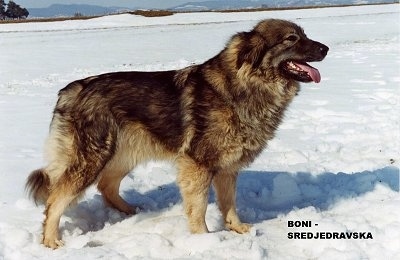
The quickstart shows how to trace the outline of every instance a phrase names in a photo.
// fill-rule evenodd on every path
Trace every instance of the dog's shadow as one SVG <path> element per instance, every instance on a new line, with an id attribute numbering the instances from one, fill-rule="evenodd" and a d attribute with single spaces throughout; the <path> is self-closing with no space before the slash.
<path id="1" fill-rule="evenodd" d="M 267 172 L 243 171 L 239 176 L 237 187 L 237 202 L 238 214 L 244 222 L 257 223 L 274 218 L 281 214 L 286 214 L 295 208 L 299 209 L 311 206 L 319 210 L 327 210 L 337 202 L 344 199 L 348 199 L 360 196 L 374 189 L 376 185 L 381 184 L 395 191 L 399 192 L 399 169 L 395 167 L 386 167 L 375 171 L 367 171 L 350 174 L 340 173 L 326 173 L 315 175 L 308 173 L 302 173 L 292 174 L 284 172 Z M 105 206 L 100 195 L 96 195 L 92 198 L 80 203 L 65 213 L 71 219 L 64 224 L 64 229 L 72 230 L 78 228 L 84 233 L 102 229 L 107 223 L 113 224 L 130 217 L 120 212 Z M 182 202 L 178 187 L 174 182 L 166 185 L 159 186 L 154 189 L 142 194 L 132 190 L 125 191 L 123 196 L 128 202 L 139 206 L 142 212 L 161 212 L 174 205 Z M 208 203 L 215 203 L 215 195 L 211 189 Z"/>
<path id="2" fill-rule="evenodd" d="M 248 171 L 241 175 L 239 179 L 237 193 L 237 203 L 239 215 L 243 221 L 255 223 L 274 218 L 281 214 L 286 214 L 295 209 L 299 209 L 311 206 L 322 211 L 329 209 L 336 203 L 340 201 L 357 197 L 362 195 L 375 189 L 376 185 L 381 184 L 389 188 L 394 191 L 399 191 L 399 169 L 395 167 L 387 167 L 373 171 L 365 171 L 351 174 L 341 173 L 326 173 L 315 175 L 308 173 L 303 173 L 291 174 L 283 172 L 254 172 Z"/>

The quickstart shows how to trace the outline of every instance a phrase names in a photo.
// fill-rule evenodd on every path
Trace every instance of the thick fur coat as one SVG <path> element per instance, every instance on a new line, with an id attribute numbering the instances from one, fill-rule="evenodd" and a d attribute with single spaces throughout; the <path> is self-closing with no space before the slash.
<path id="1" fill-rule="evenodd" d="M 191 232 L 196 233 L 208 232 L 205 220 L 209 187 L 213 184 L 226 227 L 239 233 L 247 232 L 251 226 L 241 222 L 236 212 L 235 191 L 238 171 L 251 163 L 266 146 L 282 120 L 286 108 L 299 90 L 299 82 L 321 81 L 319 72 L 305 62 L 321 61 L 327 54 L 329 48 L 318 42 L 308 39 L 300 27 L 288 20 L 263 20 L 250 31 L 235 34 L 219 54 L 202 64 L 174 71 L 144 72 L 118 72 L 99 75 L 72 82 L 59 92 L 59 98 L 55 108 L 47 145 L 47 166 L 32 173 L 27 180 L 27 189 L 35 200 L 46 204 L 43 238 L 43 244 L 54 249 L 62 245 L 58 231 L 59 221 L 66 207 L 74 201 L 92 184 L 96 183 L 105 200 L 109 205 L 129 214 L 135 213 L 135 207 L 128 204 L 119 196 L 119 185 L 124 176 L 139 164 L 150 160 L 169 159 L 177 165 L 179 173 L 177 178 Z"/>

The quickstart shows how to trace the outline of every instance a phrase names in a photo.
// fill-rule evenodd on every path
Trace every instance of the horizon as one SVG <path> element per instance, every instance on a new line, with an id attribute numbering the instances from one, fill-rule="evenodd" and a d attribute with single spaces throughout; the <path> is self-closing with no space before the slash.
<path id="1" fill-rule="evenodd" d="M 139 0 L 131 0 L 133 1 L 123 0 L 108 1 L 106 0 L 65 0 L 61 1 L 53 0 L 34 0 L 36 1 L 28 0 L 15 0 L 14 2 L 19 5 L 26 8 L 46 8 L 54 4 L 59 4 L 72 5 L 76 4 L 89 5 L 93 5 L 106 7 L 110 7 L 114 6 L 132 8 L 136 7 L 149 8 L 167 8 L 176 6 L 184 3 L 191 2 L 191 0 L 169 0 L 165 1 L 159 0 L 145 0 L 147 1 Z M 208 0 L 194 0 L 197 2 L 204 2 Z"/>
<path id="2" fill-rule="evenodd" d="M 37 0 L 33 1 L 29 0 L 15 0 L 14 2 L 19 5 L 23 7 L 28 9 L 33 8 L 47 8 L 54 4 L 69 5 L 89 5 L 107 7 L 112 7 L 133 8 L 165 9 L 172 8 L 182 4 L 193 2 L 206 2 L 210 0 L 168 0 L 164 1 L 160 0 L 116 0 L 112 1 L 104 0 L 64 0 L 60 1 L 54 0 Z M 365 2 L 378 3 L 388 3 L 392 1 L 386 0 L 370 0 Z M 260 0 L 241 0 L 254 3 L 257 2 L 265 2 Z M 393 0 L 394 3 L 399 3 L 399 0 Z M 347 0 L 351 2 L 353 0 Z M 353 2 L 352 4 L 357 4 Z"/>

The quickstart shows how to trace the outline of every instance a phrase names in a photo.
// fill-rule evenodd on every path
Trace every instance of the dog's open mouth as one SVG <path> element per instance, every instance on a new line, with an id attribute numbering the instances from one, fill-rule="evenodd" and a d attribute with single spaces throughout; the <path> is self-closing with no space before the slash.
<path id="1" fill-rule="evenodd" d="M 283 71 L 291 77 L 298 81 L 305 82 L 309 82 L 314 81 L 312 82 L 319 83 L 321 80 L 321 76 L 318 70 L 305 62 L 289 60 L 284 62 L 283 63 L 282 67 Z"/>

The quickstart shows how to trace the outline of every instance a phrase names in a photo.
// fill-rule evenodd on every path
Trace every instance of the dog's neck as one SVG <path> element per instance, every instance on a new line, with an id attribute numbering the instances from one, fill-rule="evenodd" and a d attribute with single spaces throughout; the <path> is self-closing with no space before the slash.
<path id="1" fill-rule="evenodd" d="M 299 83 L 293 80 L 286 80 L 273 75 L 265 75 L 263 70 L 250 70 L 249 65 L 245 64 L 238 69 L 235 65 L 234 61 L 221 64 L 226 59 L 212 58 L 204 64 L 203 69 L 207 70 L 207 73 L 203 73 L 208 83 L 219 95 L 237 114 L 241 121 L 251 124 L 255 122 L 263 122 L 263 118 L 281 118 L 286 107 L 297 94 L 299 90 Z M 217 57 L 225 54 L 222 51 Z M 221 66 L 226 69 L 220 71 Z M 276 126 L 280 123 L 276 121 Z"/>

